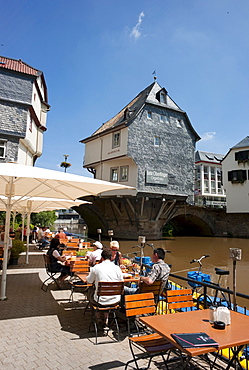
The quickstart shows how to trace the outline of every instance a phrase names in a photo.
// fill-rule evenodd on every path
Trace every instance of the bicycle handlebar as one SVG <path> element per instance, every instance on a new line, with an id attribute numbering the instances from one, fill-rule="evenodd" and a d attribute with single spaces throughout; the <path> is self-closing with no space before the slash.
<path id="1" fill-rule="evenodd" d="M 209 255 L 204 255 L 202 256 L 198 259 L 193 259 L 191 262 L 190 260 L 191 265 L 192 263 L 197 262 L 200 264 L 202 259 L 209 257 L 211 256 Z"/>

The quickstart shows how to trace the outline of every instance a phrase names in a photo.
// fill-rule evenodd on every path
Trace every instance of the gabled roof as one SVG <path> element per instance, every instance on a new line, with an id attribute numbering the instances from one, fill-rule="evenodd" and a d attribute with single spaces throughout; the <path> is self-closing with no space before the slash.
<path id="1" fill-rule="evenodd" d="M 208 152 L 200 151 L 196 151 L 195 156 L 195 162 L 206 162 L 216 164 L 221 164 L 221 162 L 224 156 L 223 154 L 219 154 Z"/>
<path id="2" fill-rule="evenodd" d="M 185 114 L 191 129 L 199 140 L 200 138 L 193 128 L 190 122 L 186 113 L 167 95 L 167 104 L 162 103 L 161 104 L 157 98 L 158 94 L 157 93 L 162 90 L 167 94 L 167 91 L 163 88 L 155 81 L 150 85 L 142 91 L 115 116 L 106 122 L 100 127 L 89 137 L 80 141 L 83 143 L 97 135 L 105 132 L 106 131 L 120 127 L 123 125 L 128 125 L 139 113 L 145 104 L 149 104 L 156 105 L 180 112 Z"/>
<path id="3" fill-rule="evenodd" d="M 44 90 L 45 98 L 43 102 L 44 103 L 49 107 L 48 100 L 47 88 L 43 72 L 30 66 L 26 63 L 24 62 L 20 59 L 18 60 L 1 56 L 0 57 L 0 70 L 3 69 L 10 70 L 16 72 L 21 73 L 32 76 L 39 77 L 40 75 L 44 88 Z M 43 100 L 42 98 L 41 96 L 41 100 Z M 38 90 L 39 92 L 39 87 Z"/>
<path id="4" fill-rule="evenodd" d="M 246 137 L 234 146 L 231 148 L 229 150 L 224 157 L 223 160 L 228 156 L 232 149 L 237 149 L 247 147 L 249 147 L 249 136 L 246 136 Z"/>
<path id="5" fill-rule="evenodd" d="M 246 136 L 246 137 L 234 146 L 230 149 L 239 148 L 248 147 L 249 145 L 249 136 Z"/>
<path id="6" fill-rule="evenodd" d="M 22 61 L 21 59 L 17 60 L 1 56 L 0 57 L 0 68 L 2 68 L 18 72 L 30 75 L 37 76 L 41 75 L 43 73 L 42 72 L 36 69 L 35 69 Z"/>

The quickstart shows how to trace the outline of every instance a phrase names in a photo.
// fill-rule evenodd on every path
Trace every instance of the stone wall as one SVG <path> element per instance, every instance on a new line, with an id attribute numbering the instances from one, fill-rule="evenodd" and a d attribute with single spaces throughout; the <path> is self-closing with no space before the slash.
<path id="1" fill-rule="evenodd" d="M 153 105 L 147 105 L 136 118 L 129 127 L 128 136 L 128 156 L 132 157 L 138 167 L 138 178 L 137 191 L 142 192 L 177 195 L 188 195 L 188 202 L 193 204 L 194 165 L 195 143 L 195 137 L 193 133 L 190 129 L 185 114 L 180 112 L 176 112 L 165 108 Z M 145 174 L 146 170 L 153 170 L 168 174 L 168 185 L 146 184 Z M 158 147 L 154 145 L 154 136 L 160 137 L 160 144 Z M 149 110 L 152 114 L 152 119 L 148 118 L 147 113 Z M 163 115 L 163 122 L 159 119 Z"/>
<path id="2" fill-rule="evenodd" d="M 28 108 L 19 104 L 2 101 L 0 99 L 0 135 L 3 134 L 15 135 L 24 138 L 26 133 L 27 120 Z"/>

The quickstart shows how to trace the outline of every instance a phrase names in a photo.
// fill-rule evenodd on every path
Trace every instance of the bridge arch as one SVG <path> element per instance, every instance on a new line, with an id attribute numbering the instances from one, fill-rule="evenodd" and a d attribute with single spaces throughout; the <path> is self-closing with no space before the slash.
<path id="1" fill-rule="evenodd" d="M 197 215 L 193 213 L 181 213 L 172 217 L 168 222 L 174 230 L 174 235 L 177 236 L 213 236 L 214 234 L 212 227 L 209 222 L 198 215 Z"/>

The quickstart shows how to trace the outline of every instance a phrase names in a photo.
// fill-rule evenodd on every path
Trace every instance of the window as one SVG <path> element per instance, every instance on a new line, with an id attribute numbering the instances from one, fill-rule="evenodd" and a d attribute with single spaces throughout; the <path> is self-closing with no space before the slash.
<path id="1" fill-rule="evenodd" d="M 32 131 L 32 119 L 30 116 L 29 129 L 31 133 Z"/>
<path id="2" fill-rule="evenodd" d="M 152 113 L 153 112 L 149 111 L 147 113 L 147 118 L 152 119 Z"/>
<path id="3" fill-rule="evenodd" d="M 128 181 L 128 174 L 129 166 L 121 166 L 120 169 L 120 182 L 124 181 Z"/>
<path id="4" fill-rule="evenodd" d="M 112 146 L 113 148 L 121 146 L 120 145 L 120 132 L 115 132 L 117 133 L 113 133 L 113 141 L 112 145 L 113 144 Z"/>
<path id="5" fill-rule="evenodd" d="M 111 168 L 111 172 L 110 181 L 113 182 L 117 182 L 118 180 L 118 167 L 114 168 Z"/>
<path id="6" fill-rule="evenodd" d="M 160 122 L 164 122 L 164 115 L 160 115 Z"/>
<path id="7" fill-rule="evenodd" d="M 228 171 L 228 181 L 231 181 L 233 183 L 243 183 L 246 179 L 247 181 L 247 175 L 246 170 L 231 170 L 233 171 Z"/>
<path id="8" fill-rule="evenodd" d="M 243 151 L 235 152 L 235 160 L 239 162 L 248 161 L 249 159 L 249 150 L 247 150 Z"/>
<path id="9" fill-rule="evenodd" d="M 160 95 L 160 102 L 166 104 L 166 96 L 165 92 L 162 92 L 161 90 Z"/>
<path id="10" fill-rule="evenodd" d="M 156 136 L 154 138 L 154 146 L 158 146 L 156 147 L 160 146 L 160 137 Z"/>
<path id="11" fill-rule="evenodd" d="M 182 128 L 182 123 L 181 119 L 177 119 L 176 122 L 176 126 Z"/>
<path id="12" fill-rule="evenodd" d="M 4 140 L 0 140 L 0 158 L 4 158 L 6 157 L 6 153 L 7 141 Z"/>

